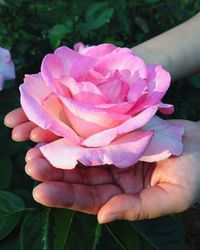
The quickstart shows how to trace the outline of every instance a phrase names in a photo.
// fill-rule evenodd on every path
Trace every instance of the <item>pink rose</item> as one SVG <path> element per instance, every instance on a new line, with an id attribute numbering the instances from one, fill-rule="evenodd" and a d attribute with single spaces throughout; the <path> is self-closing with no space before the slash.
<path id="1" fill-rule="evenodd" d="M 5 49 L 0 47 L 0 90 L 2 90 L 4 85 L 4 80 L 8 80 L 15 79 L 15 70 L 14 65 L 11 59 L 11 56 L 9 51 Z"/>
<path id="2" fill-rule="evenodd" d="M 161 160 L 173 155 L 180 155 L 182 151 L 181 138 L 183 134 L 183 128 L 178 125 L 172 125 L 154 115 L 159 108 L 162 113 L 173 113 L 173 106 L 161 103 L 162 98 L 170 85 L 170 75 L 159 65 L 152 66 L 146 65 L 142 59 L 134 55 L 131 49 L 119 48 L 110 44 L 101 45 L 88 47 L 75 51 L 67 47 L 58 48 L 54 54 L 48 54 L 43 60 L 40 73 L 33 75 L 26 75 L 24 82 L 20 87 L 21 95 L 21 104 L 28 118 L 42 128 L 49 130 L 62 138 L 40 147 L 41 152 L 52 165 L 59 168 L 70 169 L 75 167 L 78 161 L 89 166 L 111 164 L 121 168 L 129 167 L 139 160 L 151 162 Z"/>

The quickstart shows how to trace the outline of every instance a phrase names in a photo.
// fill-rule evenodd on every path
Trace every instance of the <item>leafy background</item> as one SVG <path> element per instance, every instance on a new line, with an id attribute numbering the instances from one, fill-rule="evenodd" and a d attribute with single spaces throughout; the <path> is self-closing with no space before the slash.
<path id="1" fill-rule="evenodd" d="M 141 250 L 162 249 L 167 250 L 200 249 L 200 220 L 199 205 L 183 213 L 140 222 L 116 222 L 101 226 L 97 222 L 96 217 L 61 209 L 47 208 L 33 202 L 31 191 L 37 183 L 24 174 L 24 154 L 32 146 L 32 142 L 16 143 L 10 139 L 11 131 L 3 126 L 3 119 L 6 113 L 19 105 L 19 98 L 18 85 L 22 83 L 24 74 L 29 73 L 38 73 L 43 56 L 61 45 L 66 45 L 72 47 L 74 43 L 81 41 L 87 44 L 97 44 L 107 42 L 122 46 L 131 47 L 167 30 L 188 19 L 200 10 L 200 0 L 168 0 L 164 1 L 156 0 L 117 0 L 97 1 L 87 0 L 83 1 L 73 0 L 64 1 L 58 0 L 32 0 L 0 0 L 0 46 L 10 50 L 15 63 L 17 76 L 16 81 L 7 81 L 4 89 L 0 94 L 0 238 L 0 250 L 28 250 L 80 250 L 110 249 L 109 250 L 131 249 Z M 172 86 L 166 98 L 167 101 L 175 105 L 176 111 L 172 117 L 195 120 L 200 119 L 200 74 L 195 74 L 178 82 Z"/>

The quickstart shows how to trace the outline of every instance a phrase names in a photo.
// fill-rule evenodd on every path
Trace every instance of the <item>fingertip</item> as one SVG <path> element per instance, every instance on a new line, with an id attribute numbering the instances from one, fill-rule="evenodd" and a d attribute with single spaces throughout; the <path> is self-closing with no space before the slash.
<path id="1" fill-rule="evenodd" d="M 29 140 L 29 138 L 31 131 L 36 125 L 30 121 L 27 121 L 27 122 L 20 124 L 13 128 L 12 133 L 12 138 L 13 140 L 18 142 L 23 141 Z"/>
<path id="2" fill-rule="evenodd" d="M 38 148 L 32 148 L 28 150 L 25 157 L 25 161 L 28 162 L 29 162 L 34 159 L 38 158 L 42 158 L 43 156 L 41 152 Z"/>
<path id="3" fill-rule="evenodd" d="M 41 201 L 39 200 L 41 200 L 40 185 L 37 186 L 33 189 L 32 194 L 33 198 L 36 202 L 41 203 Z"/>
<path id="4" fill-rule="evenodd" d="M 49 130 L 38 127 L 36 127 L 31 131 L 30 138 L 31 140 L 35 142 L 51 142 L 58 139 L 59 138 L 58 136 L 54 134 L 50 131 Z"/>
<path id="5" fill-rule="evenodd" d="M 118 220 L 122 219 L 121 218 L 121 215 L 118 213 L 113 213 L 109 214 L 108 212 L 108 214 L 100 213 L 97 217 L 99 224 L 103 224 L 112 222 Z"/>
<path id="6" fill-rule="evenodd" d="M 30 140 L 34 142 L 38 142 L 43 141 L 38 138 L 38 132 L 37 134 L 38 128 L 38 127 L 34 128 L 33 128 L 30 134 Z"/>
<path id="7" fill-rule="evenodd" d="M 13 128 L 18 125 L 20 124 L 28 121 L 28 119 L 24 112 L 22 108 L 18 108 L 10 112 L 5 116 L 4 121 L 5 126 L 10 127 L 8 128 Z"/>
<path id="8" fill-rule="evenodd" d="M 22 136 L 22 134 L 18 129 L 18 127 L 14 127 L 16 128 L 13 128 L 11 136 L 12 140 L 18 142 L 24 141 L 28 139 L 27 136 L 25 139 L 23 134 Z"/>
<path id="9" fill-rule="evenodd" d="M 25 171 L 27 175 L 31 176 L 32 172 L 30 167 L 27 163 L 25 166 Z"/>
<path id="10" fill-rule="evenodd" d="M 10 128 L 12 128 L 12 125 L 10 121 L 10 117 L 9 112 L 4 118 L 4 125 Z"/>

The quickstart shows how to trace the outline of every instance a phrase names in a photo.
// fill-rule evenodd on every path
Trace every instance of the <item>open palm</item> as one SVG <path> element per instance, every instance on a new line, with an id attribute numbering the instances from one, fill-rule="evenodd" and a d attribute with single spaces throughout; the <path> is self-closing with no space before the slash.
<path id="1" fill-rule="evenodd" d="M 188 121 L 178 120 L 185 128 L 184 143 L 184 153 L 179 157 L 172 157 L 166 160 L 152 164 L 140 162 L 134 166 L 126 169 L 121 169 L 111 166 L 86 167 L 81 165 L 72 170 L 63 170 L 54 168 L 44 159 L 39 150 L 35 148 L 28 151 L 26 158 L 27 163 L 26 168 L 26 172 L 35 179 L 42 181 L 33 191 L 34 198 L 39 202 L 47 206 L 59 207 L 63 207 L 88 213 L 98 214 L 98 219 L 100 223 L 108 222 L 119 219 L 130 220 L 136 220 L 156 217 L 185 210 L 194 202 L 198 199 L 200 192 L 200 169 L 199 165 L 200 157 L 200 124 Z M 33 140 L 47 142 L 56 139 L 56 136 L 47 131 L 41 129 L 29 121 L 28 121 L 21 109 L 12 112 L 6 118 L 4 123 L 13 128 L 13 138 L 19 141 L 28 139 L 30 136 Z"/>

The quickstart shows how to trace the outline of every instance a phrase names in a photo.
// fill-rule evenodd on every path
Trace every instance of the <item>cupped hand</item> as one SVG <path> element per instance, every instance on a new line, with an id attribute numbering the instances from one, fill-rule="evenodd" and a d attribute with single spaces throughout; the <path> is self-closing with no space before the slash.
<path id="1" fill-rule="evenodd" d="M 200 125 L 197 123 L 178 120 L 185 128 L 184 145 L 184 153 L 179 157 L 172 157 L 166 160 L 153 164 L 141 162 L 132 167 L 125 169 L 121 169 L 114 167 L 107 167 L 103 166 L 95 167 L 89 167 L 79 166 L 72 170 L 63 170 L 52 167 L 42 156 L 39 149 L 32 149 L 27 153 L 26 160 L 27 160 L 26 171 L 33 178 L 43 182 L 36 187 L 33 192 L 35 200 L 42 204 L 47 206 L 67 208 L 93 214 L 98 214 L 98 219 L 100 223 L 104 223 L 116 220 L 138 220 L 157 217 L 169 214 L 180 212 L 187 209 L 198 199 L 200 192 L 200 168 L 199 164 L 200 160 Z"/>
<path id="2" fill-rule="evenodd" d="M 12 111 L 5 116 L 4 122 L 6 126 L 12 128 L 12 139 L 19 142 L 22 141 L 31 140 L 35 142 L 50 142 L 59 138 L 58 136 L 47 130 L 39 127 L 35 124 L 33 122 L 29 121 L 22 108 L 19 108 Z"/>
<path id="3" fill-rule="evenodd" d="M 42 182 L 34 189 L 33 194 L 36 201 L 46 206 L 67 208 L 93 214 L 97 214 L 100 223 L 104 223 L 116 220 L 138 220 L 157 217 L 169 214 L 183 211 L 190 207 L 194 202 L 198 200 L 200 192 L 200 169 L 199 165 L 200 159 L 200 124 L 194 122 L 179 120 L 174 120 L 185 127 L 185 134 L 183 139 L 184 147 L 184 153 L 179 157 L 172 157 L 163 161 L 153 164 L 141 162 L 127 169 L 121 169 L 111 166 L 85 167 L 80 165 L 73 170 L 63 170 L 54 168 L 45 160 L 40 152 L 37 148 L 30 149 L 26 156 L 26 172 L 33 178 Z M 28 121 L 21 108 L 10 113 L 5 120 L 6 124 L 13 128 L 13 133 L 15 140 L 18 133 L 18 140 L 32 138 L 32 134 L 35 134 L 36 141 L 51 142 L 57 137 L 48 131 L 40 129 L 31 123 L 32 127 L 27 126 Z"/>

